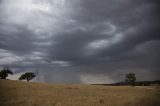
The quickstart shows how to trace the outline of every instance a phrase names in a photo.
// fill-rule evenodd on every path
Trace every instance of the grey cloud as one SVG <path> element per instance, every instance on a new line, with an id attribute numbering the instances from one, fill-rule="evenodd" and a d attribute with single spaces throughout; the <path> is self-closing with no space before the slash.
<path id="1" fill-rule="evenodd" d="M 3 29 L 0 33 L 0 48 L 3 49 L 11 51 L 17 54 L 26 54 L 33 51 L 35 48 L 33 44 L 31 43 L 33 42 L 35 38 L 34 37 L 34 33 L 31 31 L 27 29 L 20 26 L 16 26 L 16 30 L 18 30 L 18 32 L 12 32 L 8 34 L 8 33 L 3 32 Z M 11 30 L 9 29 L 7 30 L 5 31 L 8 32 Z"/>
<path id="2" fill-rule="evenodd" d="M 105 77 L 112 81 L 117 81 L 121 79 L 122 73 L 133 72 L 140 74 L 139 76 L 140 80 L 149 79 L 159 78 L 157 75 L 159 68 L 159 64 L 158 55 L 160 51 L 158 49 L 160 40 L 159 21 L 160 16 L 158 15 L 159 9 L 158 5 L 160 2 L 157 0 L 133 0 L 103 0 L 99 1 L 95 0 L 77 0 L 61 2 L 62 1 L 42 0 L 29 2 L 16 0 L 15 2 L 11 2 L 2 0 L 0 6 L 1 10 L 0 23 L 0 49 L 11 55 L 7 56 L 17 56 L 19 60 L 12 58 L 12 64 L 6 64 L 16 69 L 27 70 L 27 69 L 32 70 L 39 69 L 43 78 L 39 78 L 39 80 L 43 80 L 49 82 L 78 82 L 101 82 L 101 79 L 98 81 L 98 77 Z M 26 2 L 26 7 L 22 9 L 18 2 Z M 141 75 L 146 73 L 146 77 L 142 78 Z M 25 11 L 23 9 L 28 9 L 25 14 L 21 14 Z M 13 10 L 16 13 L 14 14 L 9 10 Z M 33 8 L 29 7 L 32 3 Z M 86 78 L 88 76 L 92 80 Z M 5 65 L 4 63 L 0 65 L 1 66 Z M 0 55 L 1 58 L 4 55 Z"/>

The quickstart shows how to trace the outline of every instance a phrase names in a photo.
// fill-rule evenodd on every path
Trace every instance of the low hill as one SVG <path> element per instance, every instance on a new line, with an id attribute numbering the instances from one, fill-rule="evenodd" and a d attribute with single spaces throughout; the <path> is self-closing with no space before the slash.
<path id="1" fill-rule="evenodd" d="M 90 85 L 74 84 L 76 85 L 64 84 L 50 84 L 44 83 L 26 82 L 18 81 L 4 80 L 0 80 L 0 106 L 160 106 L 160 100 L 159 102 L 160 94 L 159 90 L 160 91 L 159 87 L 152 87 L 154 86 L 146 87 L 148 86 L 142 87 L 120 86 L 106 86 Z"/>
<path id="2" fill-rule="evenodd" d="M 155 80 L 153 81 L 137 81 L 135 82 L 135 86 L 147 86 L 160 85 L 160 80 Z M 122 82 L 118 82 L 110 84 L 91 84 L 94 85 L 103 85 L 116 86 L 121 86 L 126 85 L 124 86 L 129 85 L 131 85 L 127 82 L 123 81 Z"/>

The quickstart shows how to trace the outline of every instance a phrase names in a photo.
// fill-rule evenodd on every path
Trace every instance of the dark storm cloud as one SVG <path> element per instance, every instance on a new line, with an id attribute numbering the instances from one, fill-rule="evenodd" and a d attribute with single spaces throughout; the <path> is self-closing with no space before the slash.
<path id="1" fill-rule="evenodd" d="M 87 64 L 87 62 L 91 62 L 97 58 L 89 55 L 87 55 L 87 53 L 86 46 L 91 42 L 98 39 L 110 38 L 106 36 L 97 36 L 97 34 L 92 32 L 84 32 L 80 30 L 76 30 L 75 32 L 69 33 L 65 33 L 65 35 L 60 35 L 55 38 L 54 39 L 55 44 L 53 46 L 53 50 L 51 52 L 52 54 L 50 55 L 54 58 L 53 59 L 63 60 L 66 61 L 70 61 L 74 63 L 72 64 Z"/>
<path id="2" fill-rule="evenodd" d="M 72 1 L 59 0 L 61 1 L 53 0 L 46 0 L 48 1 L 40 0 L 35 2 L 31 1 L 24 1 L 16 0 L 15 2 L 2 0 L 0 7 L 1 11 L 0 22 L 0 49 L 1 53 L 0 66 L 9 65 L 15 68 L 20 68 L 24 70 L 29 69 L 35 69 L 48 70 L 49 75 L 44 73 L 47 71 L 41 71 L 44 75 L 45 78 L 38 78 L 49 82 L 51 81 L 60 82 L 81 82 L 86 83 L 103 82 L 105 76 L 109 82 L 115 81 L 121 79 L 121 77 L 116 77 L 124 73 L 133 72 L 138 73 L 141 80 L 149 78 L 151 79 L 158 78 L 157 74 L 160 67 L 158 57 L 160 52 L 158 48 L 160 45 L 159 16 L 159 9 L 158 5 L 160 4 L 159 0 L 107 0 L 76 0 Z M 146 73 L 146 78 L 142 78 L 144 73 Z M 64 79 L 59 80 L 60 74 Z M 71 76 L 75 76 L 72 81 Z M 103 79 L 96 79 L 100 77 Z M 21 5 L 18 5 L 20 1 Z M 68 69 L 65 67 L 71 67 Z M 57 79 L 56 75 L 59 76 Z M 52 76 L 56 78 L 51 78 Z M 25 14 L 23 14 L 25 10 Z"/>
<path id="3" fill-rule="evenodd" d="M 77 30 L 68 34 L 65 33 L 65 34 L 57 37 L 59 38 L 55 40 L 59 43 L 53 48 L 53 53 L 56 58 L 73 61 L 78 61 L 78 60 L 86 62 L 85 60 L 89 58 L 89 56 L 84 54 L 88 51 L 85 51 L 85 47 L 89 43 L 96 40 L 103 39 L 108 39 L 118 33 L 122 33 L 123 34 L 123 38 L 118 42 L 113 44 L 108 47 L 98 51 L 100 53 L 96 55 L 102 57 L 106 56 L 123 55 L 123 53 L 131 51 L 137 46 L 150 41 L 159 39 L 159 25 L 156 23 L 158 22 L 155 12 L 159 9 L 155 6 L 157 6 L 156 1 L 151 2 L 149 1 L 144 0 L 139 2 L 140 1 L 114 1 L 116 0 L 110 1 L 103 0 L 100 2 L 88 0 L 87 1 L 83 1 L 79 8 L 80 8 L 80 15 L 78 11 L 76 16 L 75 18 L 78 22 L 84 26 L 88 23 L 92 28 L 92 25 L 95 25 L 95 30 L 94 28 L 86 32 L 86 31 L 81 30 Z M 111 23 L 113 22 L 117 28 L 117 32 L 113 33 L 112 35 L 110 34 L 103 35 L 103 36 L 99 34 L 101 30 L 97 28 L 101 27 L 96 24 L 98 23 L 102 23 L 106 21 Z M 95 60 L 96 62 L 97 57 L 90 57 L 91 61 Z M 83 59 L 84 56 L 84 61 Z M 91 59 L 94 58 L 93 60 Z"/>
<path id="4" fill-rule="evenodd" d="M 35 47 L 32 43 L 34 40 L 35 39 L 33 35 L 35 34 L 31 31 L 22 26 L 15 26 L 17 25 L 13 26 L 17 28 L 14 30 L 19 30 L 14 32 L 10 31 L 10 29 L 9 28 L 5 30 L 5 32 L 3 32 L 4 30 L 1 29 L 0 36 L 0 48 L 3 49 L 8 50 L 15 53 L 16 54 L 27 54 L 31 52 L 35 49 Z"/>

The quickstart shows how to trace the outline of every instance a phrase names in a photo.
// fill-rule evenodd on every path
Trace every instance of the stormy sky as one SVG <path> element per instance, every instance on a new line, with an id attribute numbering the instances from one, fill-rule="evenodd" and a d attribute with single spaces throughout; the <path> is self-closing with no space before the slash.
<path id="1" fill-rule="evenodd" d="M 36 81 L 58 83 L 110 83 L 124 80 L 125 74 L 132 72 L 136 73 L 137 80 L 153 80 L 160 79 L 160 61 L 159 57 L 160 53 L 160 26 L 159 22 L 160 16 L 159 0 L 0 0 L 0 65 L 1 69 L 4 67 L 10 67 L 15 74 L 9 78 L 16 79 L 23 73 L 29 71 L 34 72 L 38 75 L 34 80 Z"/>

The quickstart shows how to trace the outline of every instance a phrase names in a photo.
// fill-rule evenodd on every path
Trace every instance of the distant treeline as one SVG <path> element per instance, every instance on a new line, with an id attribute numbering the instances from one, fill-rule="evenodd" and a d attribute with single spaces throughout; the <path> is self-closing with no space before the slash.
<path id="1" fill-rule="evenodd" d="M 135 82 L 135 86 L 147 86 L 156 85 L 160 85 L 160 80 L 156 80 L 152 81 L 137 81 Z M 109 84 L 91 84 L 94 85 L 105 85 L 118 86 L 129 85 L 131 84 L 125 81 L 122 82 L 120 82 Z"/>

